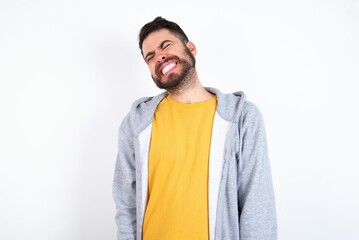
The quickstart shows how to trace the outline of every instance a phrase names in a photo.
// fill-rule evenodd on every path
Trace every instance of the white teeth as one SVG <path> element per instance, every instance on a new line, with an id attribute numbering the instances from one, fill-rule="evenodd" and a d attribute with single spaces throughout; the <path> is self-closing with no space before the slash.
<path id="1" fill-rule="evenodd" d="M 176 64 L 175 63 L 171 63 L 169 64 L 162 69 L 162 74 L 165 74 L 174 67 L 175 67 Z"/>

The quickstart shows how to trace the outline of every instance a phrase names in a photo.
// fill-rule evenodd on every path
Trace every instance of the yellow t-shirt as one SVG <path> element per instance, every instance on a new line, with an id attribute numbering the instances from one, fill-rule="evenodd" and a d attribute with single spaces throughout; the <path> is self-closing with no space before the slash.
<path id="1" fill-rule="evenodd" d="M 154 116 L 149 157 L 149 169 L 148 202 L 143 225 L 143 240 L 209 240 L 208 216 L 208 176 L 209 156 L 213 122 L 217 101 L 215 97 L 203 102 L 192 104 L 184 104 L 176 102 L 168 96 L 158 105 Z"/>

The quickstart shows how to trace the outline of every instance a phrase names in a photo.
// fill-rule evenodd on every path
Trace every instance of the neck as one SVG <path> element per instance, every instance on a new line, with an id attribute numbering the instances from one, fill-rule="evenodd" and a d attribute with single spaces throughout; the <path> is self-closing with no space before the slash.
<path id="1" fill-rule="evenodd" d="M 207 100 L 213 97 L 213 95 L 206 90 L 205 89 L 201 84 L 198 78 L 197 78 L 191 83 L 193 83 L 186 88 L 181 90 L 182 91 L 168 91 L 170 97 L 174 100 L 178 102 L 188 104 L 202 102 Z"/>

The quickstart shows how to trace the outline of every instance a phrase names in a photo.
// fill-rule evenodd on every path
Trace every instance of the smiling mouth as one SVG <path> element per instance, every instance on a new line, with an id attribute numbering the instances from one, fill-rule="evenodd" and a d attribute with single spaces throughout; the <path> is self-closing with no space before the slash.
<path id="1" fill-rule="evenodd" d="M 165 65 L 160 71 L 161 74 L 164 75 L 169 72 L 175 67 L 176 67 L 177 63 L 176 61 L 166 61 L 170 63 L 167 64 L 165 63 L 161 65 Z"/>
<path id="2" fill-rule="evenodd" d="M 172 62 L 170 63 L 164 67 L 161 71 L 162 74 L 164 75 L 170 71 L 171 70 L 177 65 L 176 62 Z"/>

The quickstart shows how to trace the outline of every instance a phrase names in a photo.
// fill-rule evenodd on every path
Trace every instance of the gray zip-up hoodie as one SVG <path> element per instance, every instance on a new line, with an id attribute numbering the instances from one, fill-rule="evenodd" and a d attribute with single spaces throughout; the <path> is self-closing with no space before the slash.
<path id="1" fill-rule="evenodd" d="M 216 94 L 218 103 L 214 119 L 210 151 L 208 188 L 209 220 L 209 232 L 210 240 L 277 240 L 277 230 L 275 204 L 263 119 L 261 114 L 255 105 L 245 100 L 245 95 L 241 92 L 230 94 L 224 94 L 213 88 L 206 88 L 209 92 Z M 117 160 L 115 170 L 113 188 L 113 197 L 117 208 L 116 221 L 118 229 L 117 240 L 129 239 L 142 239 L 142 226 L 147 202 L 148 180 L 148 157 L 153 117 L 157 104 L 168 94 L 165 92 L 156 96 L 143 98 L 134 102 L 130 111 L 124 119 L 119 130 L 119 140 Z"/>

